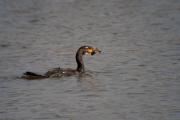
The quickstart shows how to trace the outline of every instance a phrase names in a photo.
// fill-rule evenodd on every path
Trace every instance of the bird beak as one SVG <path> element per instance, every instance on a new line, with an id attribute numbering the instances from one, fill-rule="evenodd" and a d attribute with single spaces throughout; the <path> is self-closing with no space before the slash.
<path id="1" fill-rule="evenodd" d="M 102 53 L 100 52 L 102 51 L 97 48 L 96 48 L 93 50 L 97 53 Z"/>
<path id="2" fill-rule="evenodd" d="M 92 52 L 91 51 L 91 55 L 93 55 L 97 53 L 101 53 L 101 50 L 97 49 L 99 48 L 94 48 Z"/>

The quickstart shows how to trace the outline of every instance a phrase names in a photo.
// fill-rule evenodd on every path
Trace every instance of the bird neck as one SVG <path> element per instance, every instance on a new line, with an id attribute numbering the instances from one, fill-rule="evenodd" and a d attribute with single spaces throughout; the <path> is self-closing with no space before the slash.
<path id="1" fill-rule="evenodd" d="M 84 64 L 82 56 L 83 56 L 83 51 L 82 50 L 78 50 L 76 54 L 77 70 L 79 72 L 84 72 L 85 71 Z"/>

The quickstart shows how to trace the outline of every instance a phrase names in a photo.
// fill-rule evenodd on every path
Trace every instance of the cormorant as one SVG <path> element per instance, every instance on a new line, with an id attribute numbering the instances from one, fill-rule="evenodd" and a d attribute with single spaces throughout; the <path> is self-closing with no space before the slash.
<path id="1" fill-rule="evenodd" d="M 98 48 L 94 48 L 90 46 L 82 46 L 77 50 L 76 54 L 75 58 L 76 56 L 77 67 L 76 69 L 66 68 L 67 69 L 63 68 L 55 68 L 51 70 L 50 70 L 43 75 L 41 75 L 31 72 L 25 72 L 22 77 L 22 78 L 30 80 L 36 79 L 40 79 L 52 77 L 57 77 L 68 76 L 77 75 L 81 73 L 84 73 L 85 71 L 85 69 L 83 59 L 83 55 L 89 54 L 87 55 L 93 55 L 97 53 L 101 53 L 101 52 Z"/>

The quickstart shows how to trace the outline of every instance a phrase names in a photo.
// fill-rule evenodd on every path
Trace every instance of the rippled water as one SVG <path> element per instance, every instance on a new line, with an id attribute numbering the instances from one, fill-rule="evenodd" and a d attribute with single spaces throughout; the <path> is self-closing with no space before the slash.
<path id="1" fill-rule="evenodd" d="M 180 19 L 180 0 L 81 0 L 1 0 L 0 3 L 0 120 L 40 120 L 44 119 L 53 120 L 180 120 Z M 81 77 L 78 76 L 40 80 L 30 81 L 19 79 L 23 72 L 28 71 L 43 73 L 51 68 L 58 67 L 76 67 L 74 56 L 76 50 L 82 45 L 91 45 L 99 48 L 103 51 L 102 54 L 94 56 L 85 56 L 84 60 L 86 65 L 86 70 L 89 75 Z"/>

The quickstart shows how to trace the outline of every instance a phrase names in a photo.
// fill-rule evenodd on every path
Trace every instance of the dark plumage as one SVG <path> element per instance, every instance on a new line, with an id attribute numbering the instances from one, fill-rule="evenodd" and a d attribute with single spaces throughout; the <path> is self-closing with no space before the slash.
<path id="1" fill-rule="evenodd" d="M 80 47 L 77 51 L 76 54 L 75 58 L 76 56 L 77 67 L 76 69 L 66 68 L 67 69 L 63 68 L 55 68 L 51 70 L 50 70 L 43 75 L 41 75 L 31 72 L 25 72 L 22 77 L 22 78 L 30 80 L 36 79 L 40 79 L 52 77 L 56 77 L 69 76 L 75 75 L 85 72 L 84 64 L 83 59 L 83 55 L 90 54 L 88 55 L 93 55 L 97 53 L 100 53 L 101 51 L 99 49 L 91 47 L 92 46 L 84 46 Z"/>

